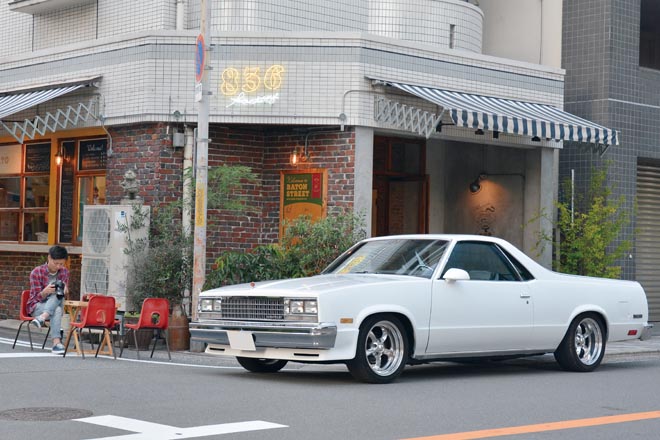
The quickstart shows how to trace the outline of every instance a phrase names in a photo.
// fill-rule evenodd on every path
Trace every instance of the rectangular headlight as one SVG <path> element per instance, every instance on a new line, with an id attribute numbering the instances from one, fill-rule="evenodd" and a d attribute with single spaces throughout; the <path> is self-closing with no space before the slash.
<path id="1" fill-rule="evenodd" d="M 213 300 L 211 299 L 201 299 L 200 304 L 200 311 L 203 312 L 211 312 L 213 307 Z"/>
<path id="2" fill-rule="evenodd" d="M 289 304 L 289 310 L 291 314 L 300 314 L 304 312 L 304 301 L 300 300 L 291 300 Z"/>
<path id="3" fill-rule="evenodd" d="M 222 309 L 222 300 L 220 299 L 215 299 L 213 302 L 213 311 L 216 312 L 220 312 Z"/>
<path id="4" fill-rule="evenodd" d="M 285 315 L 317 315 L 318 311 L 317 300 L 293 299 L 288 298 L 284 300 L 284 311 Z"/>
<path id="5" fill-rule="evenodd" d="M 304 313 L 309 314 L 317 314 L 318 312 L 317 301 L 313 300 L 308 300 L 304 301 Z"/>

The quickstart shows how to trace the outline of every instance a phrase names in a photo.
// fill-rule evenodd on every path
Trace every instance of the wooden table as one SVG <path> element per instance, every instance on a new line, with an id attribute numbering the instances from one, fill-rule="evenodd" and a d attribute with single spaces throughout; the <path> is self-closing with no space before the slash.
<path id="1" fill-rule="evenodd" d="M 70 323 L 79 321 L 83 309 L 87 307 L 89 301 L 64 300 L 64 313 L 68 314 L 70 318 Z M 113 346 L 107 333 L 104 331 L 104 336 L 100 342 L 101 346 L 99 350 L 99 354 L 113 356 Z M 73 329 L 70 325 L 69 332 L 73 332 L 74 348 L 78 354 L 82 354 L 83 351 L 78 336 L 78 332 L 73 331 Z M 96 354 L 96 350 L 84 350 L 84 354 Z M 120 304 L 115 304 L 118 309 Z M 67 340 L 69 337 L 67 334 Z"/>

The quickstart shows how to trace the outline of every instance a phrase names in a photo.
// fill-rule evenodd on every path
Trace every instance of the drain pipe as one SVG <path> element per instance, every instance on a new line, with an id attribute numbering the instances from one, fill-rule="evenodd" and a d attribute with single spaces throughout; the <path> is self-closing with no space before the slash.
<path id="1" fill-rule="evenodd" d="M 191 127 L 185 126 L 184 129 L 185 142 L 183 156 L 183 173 L 182 177 L 183 183 L 182 193 L 183 197 L 182 218 L 182 231 L 184 235 L 189 236 L 192 234 L 192 184 L 194 131 Z M 190 290 L 186 289 L 184 293 L 183 304 L 184 309 L 189 317 L 191 312 L 190 307 L 191 302 L 190 294 Z M 187 258 L 192 258 L 192 255 L 188 255 Z"/>
<path id="2" fill-rule="evenodd" d="M 184 24 L 185 4 L 185 0 L 176 0 L 176 28 L 174 28 L 178 31 L 184 30 Z"/>

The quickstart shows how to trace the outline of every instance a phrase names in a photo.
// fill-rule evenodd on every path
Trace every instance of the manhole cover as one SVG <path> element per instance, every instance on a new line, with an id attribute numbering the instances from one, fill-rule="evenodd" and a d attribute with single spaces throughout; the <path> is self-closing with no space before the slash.
<path id="1" fill-rule="evenodd" d="M 92 416 L 94 414 L 90 411 L 81 409 L 57 407 L 34 407 L 32 408 L 20 408 L 0 411 L 0 419 L 8 420 L 29 421 L 56 421 L 67 420 Z"/>

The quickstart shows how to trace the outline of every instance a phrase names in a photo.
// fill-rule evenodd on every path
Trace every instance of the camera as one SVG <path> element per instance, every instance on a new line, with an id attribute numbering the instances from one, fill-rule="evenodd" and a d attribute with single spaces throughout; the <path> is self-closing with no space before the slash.
<path id="1" fill-rule="evenodd" d="M 62 299 L 64 296 L 64 290 L 65 286 L 63 282 L 60 280 L 56 280 L 53 284 L 55 288 L 55 292 L 58 298 L 58 299 Z"/>

